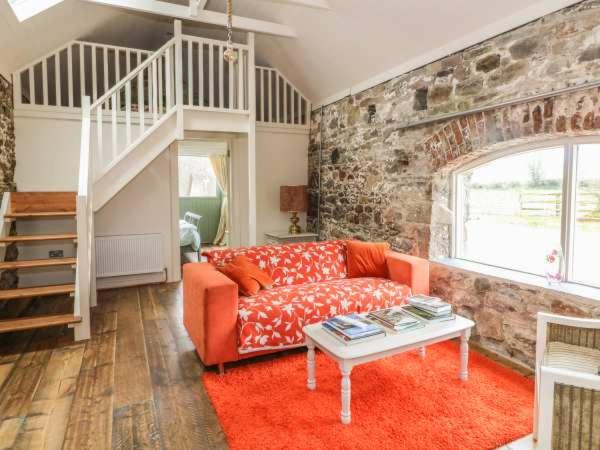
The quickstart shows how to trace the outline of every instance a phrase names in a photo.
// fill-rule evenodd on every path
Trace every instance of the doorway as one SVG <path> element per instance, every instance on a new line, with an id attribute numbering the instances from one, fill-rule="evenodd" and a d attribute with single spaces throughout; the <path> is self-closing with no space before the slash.
<path id="1" fill-rule="evenodd" d="M 201 252 L 209 248 L 220 247 L 225 247 L 229 244 L 230 224 L 229 212 L 230 170 L 229 146 L 227 141 L 209 140 L 185 140 L 179 142 L 177 158 L 178 174 L 179 236 L 179 242 L 182 264 L 189 262 L 197 262 L 201 260 Z"/>

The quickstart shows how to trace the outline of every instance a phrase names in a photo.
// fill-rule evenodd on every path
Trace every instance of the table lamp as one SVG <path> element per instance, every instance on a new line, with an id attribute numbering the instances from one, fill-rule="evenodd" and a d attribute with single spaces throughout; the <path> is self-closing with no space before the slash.
<path id="1" fill-rule="evenodd" d="M 299 221 L 298 212 L 305 212 L 308 208 L 308 197 L 307 186 L 300 185 L 302 186 L 280 186 L 280 211 L 285 212 L 291 212 L 289 231 L 290 234 L 298 234 L 302 232 L 301 227 L 298 225 Z"/>

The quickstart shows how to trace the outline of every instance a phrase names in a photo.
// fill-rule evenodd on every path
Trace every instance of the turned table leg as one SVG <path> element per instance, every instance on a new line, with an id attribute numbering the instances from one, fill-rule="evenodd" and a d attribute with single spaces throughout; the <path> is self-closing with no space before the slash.
<path id="1" fill-rule="evenodd" d="M 468 342 L 470 335 L 470 329 L 466 329 L 461 333 L 460 340 L 460 372 L 459 376 L 462 381 L 467 381 L 468 377 L 468 353 L 469 347 Z"/>
<path id="2" fill-rule="evenodd" d="M 307 386 L 309 390 L 316 390 L 315 362 L 315 347 L 314 343 L 311 339 L 307 337 L 306 342 L 308 348 L 307 357 Z"/>
<path id="3" fill-rule="evenodd" d="M 341 422 L 344 424 L 350 424 L 351 420 L 351 412 L 350 408 L 351 400 L 351 385 L 350 376 L 352 369 L 352 367 L 342 362 L 343 363 L 339 363 L 342 376 L 341 385 Z"/>

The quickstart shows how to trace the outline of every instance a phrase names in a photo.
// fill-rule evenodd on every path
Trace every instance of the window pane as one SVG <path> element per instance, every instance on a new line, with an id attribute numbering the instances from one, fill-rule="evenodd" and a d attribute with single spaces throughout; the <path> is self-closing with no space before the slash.
<path id="1" fill-rule="evenodd" d="M 502 158 L 462 173 L 458 178 L 459 223 L 457 249 L 458 257 L 478 262 L 543 275 L 545 268 L 545 257 L 551 250 L 560 248 L 561 236 L 562 185 L 564 149 L 560 147 L 527 152 Z"/>
<path id="2" fill-rule="evenodd" d="M 600 252 L 600 144 L 579 145 L 577 170 L 576 206 L 573 263 L 573 277 L 574 281 L 592 285 L 600 286 L 600 272 L 598 268 L 597 258 Z"/>
<path id="3" fill-rule="evenodd" d="M 215 197 L 217 194 L 217 185 L 212 166 L 208 157 L 184 156 L 179 156 L 179 193 L 180 197 Z"/>

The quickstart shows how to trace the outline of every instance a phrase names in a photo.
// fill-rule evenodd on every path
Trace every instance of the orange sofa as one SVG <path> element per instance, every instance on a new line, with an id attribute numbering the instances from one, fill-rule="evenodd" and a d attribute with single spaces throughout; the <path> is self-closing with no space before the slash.
<path id="1" fill-rule="evenodd" d="M 252 247 L 212 251 L 204 254 L 210 262 L 185 264 L 183 268 L 184 308 L 183 314 L 184 324 L 199 356 L 205 365 L 218 364 L 222 371 L 224 363 L 304 345 L 303 327 L 335 315 L 379 309 L 402 303 L 408 294 L 429 294 L 429 264 L 427 260 L 390 251 L 386 255 L 389 278 L 347 278 L 345 241 L 316 242 Z M 275 283 L 272 289 L 261 291 L 253 297 L 239 296 L 237 284 L 216 269 L 243 254 L 271 275 Z"/>

